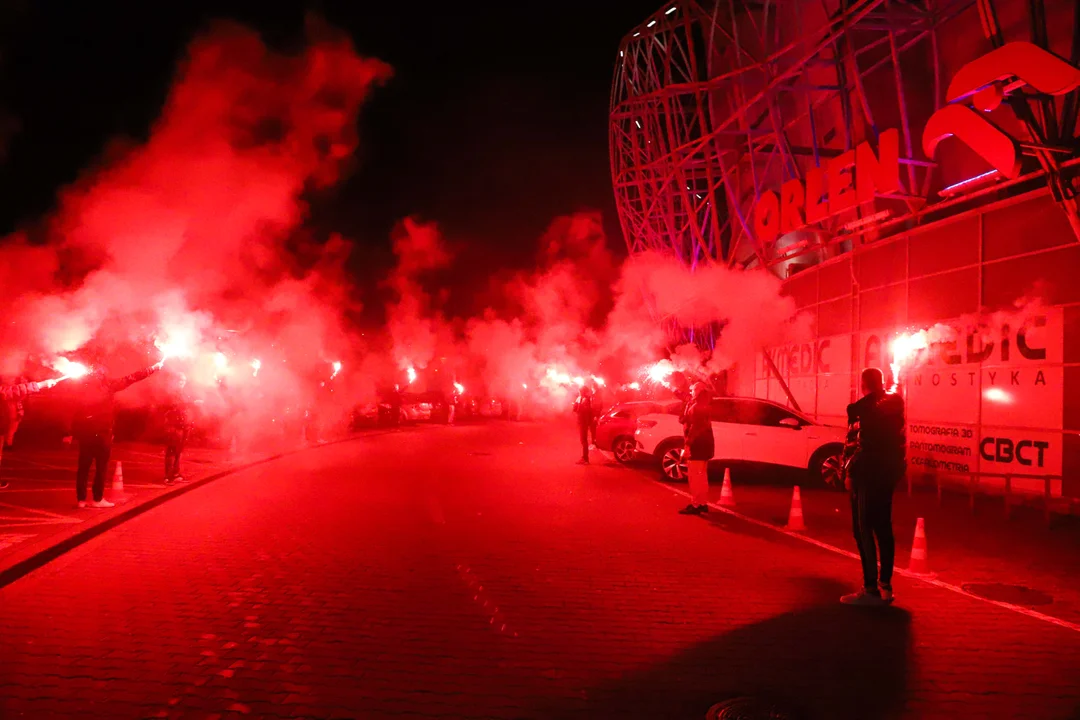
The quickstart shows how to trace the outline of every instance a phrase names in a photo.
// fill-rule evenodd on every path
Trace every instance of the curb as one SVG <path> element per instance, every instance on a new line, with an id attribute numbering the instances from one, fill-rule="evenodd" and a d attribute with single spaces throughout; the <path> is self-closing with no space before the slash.
<path id="1" fill-rule="evenodd" d="M 4 588 L 89 541 L 122 524 L 171 500 L 224 477 L 289 456 L 333 445 L 337 445 L 370 437 L 394 433 L 396 429 L 386 431 L 360 434 L 311 446 L 279 453 L 241 464 L 185 484 L 137 505 L 127 508 L 103 521 L 86 528 L 48 547 L 44 548 L 0 571 L 0 589 Z"/>

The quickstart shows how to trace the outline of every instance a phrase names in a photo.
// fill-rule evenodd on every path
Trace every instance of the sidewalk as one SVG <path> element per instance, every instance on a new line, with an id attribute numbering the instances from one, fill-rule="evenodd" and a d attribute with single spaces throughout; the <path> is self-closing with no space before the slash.
<path id="1" fill-rule="evenodd" d="M 10 482 L 10 487 L 0 491 L 0 585 L 13 568 L 40 553 L 156 500 L 182 491 L 201 481 L 236 466 L 262 459 L 250 453 L 232 453 L 226 449 L 193 447 L 185 450 L 180 468 L 187 482 L 164 486 L 163 447 L 142 443 L 119 443 L 114 446 L 104 497 L 118 503 L 113 509 L 76 508 L 75 477 L 77 451 L 75 447 L 47 450 L 6 449 L 3 458 L 3 477 Z M 112 487 L 116 464 L 122 464 L 124 496 L 119 503 Z M 275 445 L 266 456 L 285 449 Z"/>
<path id="2" fill-rule="evenodd" d="M 978 497 L 975 514 L 970 511 L 968 495 L 945 492 L 939 507 L 936 491 L 916 488 L 911 498 L 903 485 L 895 494 L 893 518 L 896 541 L 896 564 L 899 569 L 908 567 L 917 518 L 925 520 L 930 568 L 940 580 L 986 598 L 1027 608 L 1080 625 L 1080 522 L 1076 517 L 1056 516 L 1052 527 L 1047 527 L 1041 509 L 1013 507 L 1011 519 L 1006 519 L 1001 497 Z M 778 478 L 766 472 L 736 468 L 731 471 L 736 512 L 781 528 L 787 523 L 795 478 Z M 845 492 L 803 486 L 801 492 L 806 528 L 804 535 L 852 553 L 857 552 L 852 535 L 849 497 Z M 723 470 L 710 473 L 710 500 L 719 503 Z M 674 485 L 673 489 L 686 490 L 686 485 Z"/>

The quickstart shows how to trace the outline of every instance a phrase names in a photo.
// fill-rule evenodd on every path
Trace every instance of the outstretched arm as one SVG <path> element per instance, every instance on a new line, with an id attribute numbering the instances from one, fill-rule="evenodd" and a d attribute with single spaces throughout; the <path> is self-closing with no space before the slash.
<path id="1" fill-rule="evenodd" d="M 159 370 L 162 364 L 158 363 L 148 368 L 136 372 L 119 379 L 111 380 L 108 383 L 109 390 L 114 393 L 124 390 L 132 385 L 145 379 Z"/>
<path id="2" fill-rule="evenodd" d="M 34 382 L 29 382 L 21 384 L 6 386 L 0 386 L 0 396 L 5 400 L 18 400 L 30 395 L 38 392 L 45 387 L 45 384 Z"/>

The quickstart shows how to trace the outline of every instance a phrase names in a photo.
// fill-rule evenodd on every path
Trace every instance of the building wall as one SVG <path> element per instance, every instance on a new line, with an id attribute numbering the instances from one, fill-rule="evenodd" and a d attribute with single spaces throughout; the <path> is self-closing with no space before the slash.
<path id="1" fill-rule="evenodd" d="M 933 328 L 942 341 L 934 344 L 900 380 L 908 403 L 910 471 L 964 481 L 973 473 L 1064 476 L 1052 483 L 1053 495 L 1080 496 L 1080 247 L 1064 215 L 1045 190 L 993 204 L 885 241 L 857 247 L 850 253 L 797 274 L 785 283 L 785 291 L 812 320 L 817 332 L 805 342 L 768 350 L 803 411 L 826 422 L 845 424 L 845 406 L 856 397 L 859 370 L 870 365 L 889 369 L 888 344 L 899 332 Z M 787 402 L 786 395 L 762 356 L 741 363 L 737 392 Z M 1016 478 L 1014 488 L 1042 493 L 1043 480 Z"/>

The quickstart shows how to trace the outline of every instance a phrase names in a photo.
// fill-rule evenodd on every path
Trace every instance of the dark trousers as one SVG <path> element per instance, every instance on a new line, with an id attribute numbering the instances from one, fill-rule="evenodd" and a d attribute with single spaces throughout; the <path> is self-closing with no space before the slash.
<path id="1" fill-rule="evenodd" d="M 180 475 L 180 458 L 186 439 L 186 432 L 170 432 L 167 436 L 164 460 L 165 464 L 165 477 L 170 480 L 174 479 Z"/>
<path id="2" fill-rule="evenodd" d="M 584 423 L 579 421 L 579 435 L 582 448 L 582 459 L 589 460 L 590 433 L 591 431 L 593 444 L 595 443 L 596 431 L 596 427 L 595 423 Z"/>
<path id="3" fill-rule="evenodd" d="M 895 544 L 891 518 L 894 487 L 892 483 L 884 482 L 879 484 L 863 483 L 851 492 L 853 530 L 862 563 L 865 589 L 877 592 L 879 584 L 890 587 L 895 558 Z M 878 569 L 878 556 L 880 552 L 880 575 Z"/>
<path id="4" fill-rule="evenodd" d="M 95 472 L 93 486 L 93 500 L 98 501 L 103 499 L 106 477 L 111 451 L 112 437 L 95 435 L 79 439 L 79 451 L 76 488 L 78 501 L 83 501 L 87 500 L 87 485 L 91 464 L 95 464 Z"/>

